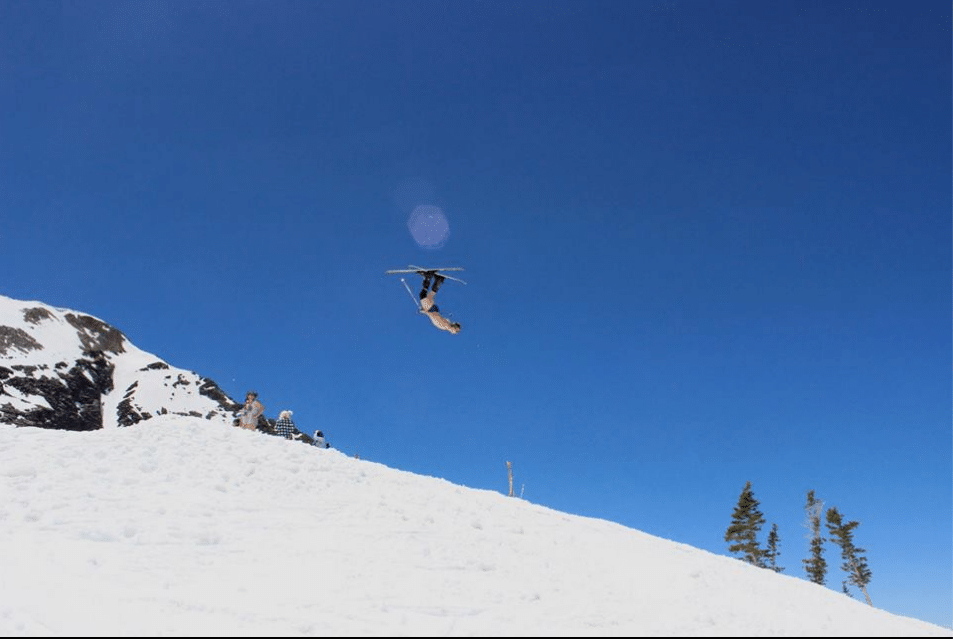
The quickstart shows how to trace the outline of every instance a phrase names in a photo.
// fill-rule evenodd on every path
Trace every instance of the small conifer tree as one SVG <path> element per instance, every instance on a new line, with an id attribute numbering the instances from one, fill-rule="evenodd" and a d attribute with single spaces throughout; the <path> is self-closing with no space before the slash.
<path id="1" fill-rule="evenodd" d="M 777 565 L 777 559 L 780 555 L 780 544 L 777 524 L 773 523 L 767 541 L 767 546 L 764 555 L 766 562 L 766 567 L 778 573 L 783 572 L 784 568 Z"/>
<path id="2" fill-rule="evenodd" d="M 825 540 L 821 535 L 821 515 L 824 505 L 822 501 L 816 499 L 814 489 L 807 492 L 807 502 L 805 507 L 807 519 L 806 525 L 810 531 L 810 540 L 811 556 L 803 561 L 806 570 L 811 582 L 824 586 L 827 569 L 826 561 L 823 556 L 824 550 L 823 544 Z"/>
<path id="3" fill-rule="evenodd" d="M 763 515 L 758 508 L 759 504 L 752 491 L 750 481 L 747 481 L 733 513 L 731 523 L 725 534 L 725 541 L 729 543 L 729 552 L 740 554 L 740 559 L 755 566 L 765 567 L 764 560 L 765 551 L 761 549 L 757 537 L 758 533 L 765 522 Z"/>
<path id="4" fill-rule="evenodd" d="M 843 561 L 842 568 L 849 576 L 842 589 L 847 592 L 847 583 L 854 585 L 862 591 L 868 604 L 873 606 L 866 588 L 872 578 L 872 574 L 862 553 L 867 552 L 862 548 L 857 548 L 853 542 L 853 531 L 860 523 L 856 521 L 844 522 L 837 508 L 831 507 L 826 514 L 827 525 L 832 541 L 840 547 Z"/>

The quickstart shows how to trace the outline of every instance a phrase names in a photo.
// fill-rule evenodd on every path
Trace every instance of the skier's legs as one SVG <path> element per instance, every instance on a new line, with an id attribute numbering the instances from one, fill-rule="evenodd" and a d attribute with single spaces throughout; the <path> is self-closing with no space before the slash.
<path id="1" fill-rule="evenodd" d="M 430 288 L 431 278 L 431 273 L 425 273 L 421 291 L 420 294 L 420 299 L 424 299 L 426 297 L 429 286 Z"/>
<path id="2" fill-rule="evenodd" d="M 432 290 L 435 294 L 438 289 L 445 279 L 442 275 L 436 273 L 434 280 Z"/>

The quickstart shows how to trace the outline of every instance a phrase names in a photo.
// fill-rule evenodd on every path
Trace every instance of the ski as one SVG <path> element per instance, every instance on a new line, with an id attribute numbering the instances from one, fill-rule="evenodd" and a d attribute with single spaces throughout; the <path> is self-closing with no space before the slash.
<path id="1" fill-rule="evenodd" d="M 415 273 L 424 277 L 428 274 L 434 275 L 438 274 L 445 279 L 451 280 L 466 284 L 464 280 L 445 274 L 444 271 L 460 271 L 465 270 L 461 267 L 431 268 L 426 268 L 413 265 L 409 265 L 407 269 L 393 269 L 385 271 L 386 274 Z"/>
<path id="2" fill-rule="evenodd" d="M 420 271 L 427 272 L 452 271 L 460 271 L 465 270 L 461 267 L 456 267 L 434 268 L 427 268 L 421 267 L 414 265 L 408 265 L 408 268 L 413 269 L 418 272 Z"/>

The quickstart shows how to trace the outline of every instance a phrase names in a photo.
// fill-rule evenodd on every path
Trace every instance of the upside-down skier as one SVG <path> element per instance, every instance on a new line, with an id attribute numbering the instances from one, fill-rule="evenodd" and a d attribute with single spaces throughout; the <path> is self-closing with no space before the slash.
<path id="1" fill-rule="evenodd" d="M 454 334 L 458 334 L 462 328 L 460 323 L 452 321 L 440 314 L 440 310 L 435 301 L 436 293 L 444 281 L 448 279 L 463 284 L 467 284 L 464 280 L 442 273 L 446 271 L 463 271 L 463 267 L 426 268 L 413 265 L 408 265 L 407 269 L 393 269 L 385 271 L 386 274 L 416 273 L 424 279 L 418 300 L 402 277 L 401 282 L 416 305 L 418 312 L 425 314 L 436 328 Z"/>
<path id="2" fill-rule="evenodd" d="M 453 334 L 459 333 L 462 327 L 460 323 L 451 321 L 440 314 L 439 308 L 435 302 L 435 296 L 440 286 L 444 282 L 445 277 L 438 273 L 425 272 L 422 288 L 419 295 L 420 301 L 420 311 L 428 316 L 434 326 L 441 330 L 447 331 Z M 431 287 L 431 278 L 433 282 Z"/>

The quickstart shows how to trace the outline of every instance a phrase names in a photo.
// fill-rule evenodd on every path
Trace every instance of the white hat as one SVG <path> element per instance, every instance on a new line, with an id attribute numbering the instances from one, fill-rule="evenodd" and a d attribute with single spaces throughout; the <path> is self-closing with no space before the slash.
<path id="1" fill-rule="evenodd" d="M 293 412 L 290 410 L 283 410 L 279 415 L 280 420 L 281 419 L 289 418 L 292 416 Z"/>

